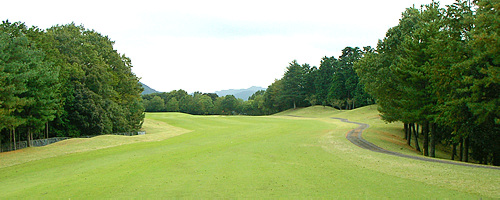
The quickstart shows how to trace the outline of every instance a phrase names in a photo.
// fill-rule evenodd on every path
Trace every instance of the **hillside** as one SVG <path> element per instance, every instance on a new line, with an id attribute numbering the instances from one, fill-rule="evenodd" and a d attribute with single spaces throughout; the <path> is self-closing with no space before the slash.
<path id="1" fill-rule="evenodd" d="M 291 109 L 274 114 L 274 116 L 290 116 L 311 117 L 315 117 L 313 118 L 322 117 L 330 117 L 341 112 L 342 111 L 340 111 L 329 106 L 311 106 L 309 107 L 303 108 Z"/>
<path id="2" fill-rule="evenodd" d="M 141 83 L 143 88 L 144 88 L 144 91 L 140 94 L 144 95 L 145 94 L 157 93 L 159 92 L 155 90 L 141 82 L 139 83 Z"/>
<path id="3" fill-rule="evenodd" d="M 244 100 L 248 100 L 249 97 L 257 91 L 261 90 L 265 90 L 265 88 L 254 86 L 251 87 L 246 89 L 231 89 L 218 91 L 214 92 L 219 96 L 233 95 L 237 98 L 243 99 Z"/>
<path id="4" fill-rule="evenodd" d="M 376 105 L 371 105 L 351 110 L 339 110 L 329 107 L 317 106 L 313 106 L 305 108 L 290 109 L 276 114 L 273 116 L 292 116 L 299 117 L 322 118 L 334 117 L 348 119 L 349 121 L 360 122 L 370 124 L 370 128 L 363 132 L 363 138 L 372 143 L 387 150 L 408 155 L 417 156 L 422 156 L 422 153 L 415 150 L 412 146 L 408 146 L 405 139 L 404 139 L 403 124 L 399 122 L 387 123 L 380 119 L 379 113 Z M 436 151 L 436 158 L 451 159 L 450 152 L 447 152 L 444 147 L 439 147 Z M 421 145 L 424 142 L 419 139 Z"/>

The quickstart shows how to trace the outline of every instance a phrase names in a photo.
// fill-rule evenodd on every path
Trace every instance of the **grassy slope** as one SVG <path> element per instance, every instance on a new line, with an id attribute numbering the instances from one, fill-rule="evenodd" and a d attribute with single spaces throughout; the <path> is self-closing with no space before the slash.
<path id="1" fill-rule="evenodd" d="M 146 119 L 145 122 L 147 129 L 147 135 L 135 136 L 104 135 L 91 138 L 75 138 L 62 141 L 44 147 L 28 148 L 10 152 L 0 153 L 0 168 L 19 164 L 31 161 L 66 155 L 74 153 L 91 151 L 99 149 L 108 148 L 133 143 L 153 141 L 160 141 L 185 133 L 189 132 L 189 130 L 171 126 L 165 122 Z"/>
<path id="2" fill-rule="evenodd" d="M 388 150 L 410 155 L 422 155 L 412 147 L 415 145 L 413 139 L 411 145 L 413 146 L 408 146 L 405 139 L 403 139 L 404 135 L 403 130 L 403 124 L 398 122 L 392 123 L 387 123 L 381 120 L 380 119 L 379 114 L 375 105 L 371 105 L 353 110 L 336 110 L 330 107 L 316 106 L 294 110 L 289 110 L 276 114 L 278 116 L 299 116 L 315 118 L 321 118 L 338 117 L 348 119 L 351 121 L 360 122 L 370 124 L 370 128 L 363 133 L 363 138 L 383 148 Z M 445 152 L 438 148 L 435 155 L 439 158 L 451 159 L 450 158 L 449 152 Z M 423 145 L 423 141 L 419 141 L 421 146 Z"/>
<path id="3" fill-rule="evenodd" d="M 138 142 L 68 154 L 64 153 L 48 158 L 29 161 L 20 156 L 16 166 L 9 166 L 1 156 L 0 179 L 0 199 L 11 198 L 183 198 L 259 198 L 263 197 L 270 198 L 282 197 L 287 198 L 370 198 L 427 199 L 431 198 L 472 199 L 481 197 L 499 198 L 500 174 L 497 170 L 477 169 L 416 161 L 367 151 L 350 144 L 345 138 L 345 133 L 355 126 L 328 119 L 330 115 L 346 116 L 353 113 L 334 112 L 323 107 L 314 107 L 268 117 L 252 117 L 194 116 L 176 113 L 160 113 L 148 114 L 145 127 L 150 135 L 163 135 L 165 131 L 159 128 L 166 122 L 170 125 L 166 130 L 174 129 L 177 136 L 162 141 Z M 52 145 L 47 147 L 52 153 L 73 145 Z M 290 117 L 285 115 L 306 116 L 302 117 Z M 116 138 L 117 143 L 124 138 Z"/>
<path id="4" fill-rule="evenodd" d="M 370 124 L 370 129 L 369 129 L 363 133 L 363 137 L 367 140 L 383 148 L 391 151 L 395 151 L 400 153 L 412 155 L 421 155 L 421 153 L 415 150 L 414 146 L 414 142 L 412 139 L 411 147 L 406 144 L 406 140 L 404 139 L 403 124 L 399 122 L 391 123 L 389 124 L 381 120 L 380 119 L 379 114 L 377 110 L 376 105 L 372 105 L 353 110 L 336 112 L 333 116 L 335 116 L 349 119 L 352 121 L 357 121 L 365 123 Z M 448 152 L 441 151 L 441 149 L 436 149 L 436 157 L 441 158 L 450 159 L 450 156 Z M 423 145 L 423 141 L 419 141 L 421 146 Z"/>
<path id="5" fill-rule="evenodd" d="M 439 186 L 444 186 L 456 189 L 460 191 L 466 191 L 479 193 L 491 197 L 500 198 L 500 174 L 499 170 L 482 170 L 445 164 L 440 164 L 414 160 L 386 155 L 382 155 L 371 157 L 364 153 L 351 156 L 354 158 L 358 158 L 363 167 L 371 168 L 380 172 L 399 177 L 406 178 Z M 392 123 L 388 124 L 382 121 L 379 116 L 376 105 L 371 105 L 353 110 L 341 111 L 328 107 L 316 106 L 294 110 L 290 110 L 276 114 L 279 116 L 299 116 L 324 119 L 331 117 L 336 117 L 348 119 L 351 121 L 361 122 L 370 124 L 370 128 L 363 132 L 363 138 L 375 144 L 388 150 L 405 154 L 421 156 L 421 153 L 416 151 L 413 147 L 408 146 L 403 138 L 404 134 L 402 129 L 403 123 Z M 437 150 L 437 157 L 449 159 L 449 153 Z M 357 150 L 346 146 L 345 151 Z M 379 162 L 382 162 L 384 167 L 380 167 Z M 340 136 L 335 140 L 342 140 Z M 387 159 L 380 159 L 383 157 L 387 157 Z"/>

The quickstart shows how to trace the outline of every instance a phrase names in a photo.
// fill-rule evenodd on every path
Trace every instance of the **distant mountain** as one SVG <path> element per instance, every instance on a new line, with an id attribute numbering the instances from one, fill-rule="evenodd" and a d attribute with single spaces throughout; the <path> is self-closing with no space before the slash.
<path id="1" fill-rule="evenodd" d="M 233 95 L 237 98 L 240 98 L 244 100 L 248 100 L 249 97 L 257 91 L 261 90 L 265 90 L 266 88 L 259 87 L 255 86 L 254 86 L 247 89 L 233 89 L 217 91 L 215 93 L 219 96 Z"/>
<path id="2" fill-rule="evenodd" d="M 153 89 L 141 82 L 139 83 L 141 83 L 143 88 L 144 88 L 144 92 L 143 90 L 142 95 L 146 94 L 157 93 L 159 92 Z"/>

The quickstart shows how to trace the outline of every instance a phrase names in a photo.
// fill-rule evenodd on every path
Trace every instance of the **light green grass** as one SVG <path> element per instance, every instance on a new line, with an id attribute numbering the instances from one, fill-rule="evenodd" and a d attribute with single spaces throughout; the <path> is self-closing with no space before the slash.
<path id="1" fill-rule="evenodd" d="M 172 129 L 176 137 L 166 137 L 162 140 L 150 140 L 63 154 L 36 160 L 26 160 L 21 156 L 15 165 L 3 164 L 0 170 L 0 199 L 27 199 L 40 198 L 83 199 L 138 198 L 142 199 L 189 198 L 233 199 L 238 198 L 289 198 L 370 199 L 390 198 L 395 199 L 461 199 L 500 198 L 499 190 L 500 174 L 498 170 L 478 169 L 417 161 L 376 153 L 358 148 L 345 139 L 346 132 L 356 126 L 328 118 L 328 116 L 342 114 L 332 110 L 319 111 L 313 106 L 315 110 L 290 111 L 289 115 L 307 117 L 292 117 L 284 115 L 261 117 L 229 116 L 195 116 L 177 113 L 148 113 L 145 128 L 147 132 L 160 135 L 168 133 Z M 73 144 L 47 146 L 53 153 Z M 161 127 L 165 124 L 165 132 Z"/>
<path id="2" fill-rule="evenodd" d="M 351 121 L 366 123 L 371 127 L 363 132 L 363 138 L 375 144 L 376 145 L 388 150 L 411 155 L 421 155 L 412 147 L 406 145 L 406 140 L 403 139 L 404 135 L 403 128 L 403 124 L 399 122 L 389 123 L 382 121 L 377 110 L 377 105 L 372 105 L 353 110 L 337 111 L 332 116 L 343 118 L 345 118 Z"/>
<path id="3" fill-rule="evenodd" d="M 292 109 L 276 114 L 275 116 L 297 116 L 313 118 L 326 118 L 333 117 L 344 118 L 356 122 L 368 123 L 371 127 L 363 132 L 363 138 L 385 149 L 405 154 L 412 155 L 422 156 L 422 153 L 415 150 L 414 145 L 414 141 L 412 140 L 411 146 L 407 146 L 405 138 L 404 140 L 403 124 L 399 122 L 389 123 L 382 121 L 377 110 L 377 105 L 373 105 L 351 110 L 337 110 L 330 107 L 318 106 L 314 106 L 306 108 Z M 444 152 L 442 147 L 436 150 L 436 156 L 439 158 L 450 159 L 450 152 Z M 423 145 L 423 141 L 419 140 L 421 146 Z M 353 127 L 357 127 L 354 124 Z"/>
<path id="4" fill-rule="evenodd" d="M 370 128 L 363 132 L 363 138 L 385 149 L 405 154 L 412 155 L 423 156 L 422 153 L 415 150 L 415 143 L 412 137 L 411 146 L 408 146 L 404 137 L 403 123 L 398 122 L 389 123 L 382 121 L 377 110 L 377 105 L 372 105 L 353 110 L 339 111 L 334 112 L 332 116 L 346 118 L 352 121 L 361 122 L 369 124 Z M 441 145 L 436 147 L 436 157 L 443 159 L 452 159 L 448 148 Z M 423 144 L 423 139 L 420 137 L 419 142 L 421 149 Z"/>
<path id="5" fill-rule="evenodd" d="M 133 143 L 153 141 L 160 141 L 185 133 L 190 132 L 190 130 L 172 126 L 164 122 L 151 119 L 146 119 L 145 121 L 144 128 L 148 130 L 146 135 L 129 136 L 111 135 L 104 135 L 91 138 L 74 138 L 61 141 L 56 143 L 41 147 L 20 149 L 20 150 L 8 152 L 0 153 L 0 167 L 10 166 L 27 162 L 37 160 L 60 156 L 74 153 L 91 151 L 99 149 L 108 148 Z"/>

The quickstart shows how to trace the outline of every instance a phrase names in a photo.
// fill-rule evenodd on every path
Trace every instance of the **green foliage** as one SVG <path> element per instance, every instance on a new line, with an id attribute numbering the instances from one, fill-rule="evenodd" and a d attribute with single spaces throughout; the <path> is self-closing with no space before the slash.
<path id="1" fill-rule="evenodd" d="M 297 106 L 301 106 L 305 103 L 307 82 L 306 81 L 306 74 L 309 69 L 309 65 L 305 64 L 301 66 L 295 59 L 289 65 L 283 77 L 283 88 L 282 99 L 288 108 L 293 105 L 293 108 L 296 108 Z"/>
<path id="2" fill-rule="evenodd" d="M 316 103 L 318 103 L 321 105 L 325 106 L 327 105 L 329 100 L 328 99 L 330 88 L 332 85 L 334 72 L 334 67 L 337 63 L 337 59 L 334 57 L 323 57 L 319 68 L 316 76 L 314 79 L 314 83 L 316 94 L 316 99 L 317 99 Z"/>
<path id="3" fill-rule="evenodd" d="M 18 24 L 11 25 L 9 22 L 4 22 L 1 27 L 0 38 L 0 108 L 0 130 L 6 128 L 13 129 L 25 123 L 25 120 L 18 114 L 23 111 L 24 105 L 28 104 L 29 100 L 20 96 L 23 92 L 27 91 L 26 80 L 27 73 L 26 70 L 27 67 L 25 63 L 30 63 L 31 59 L 29 55 L 35 53 L 30 49 L 28 47 L 28 42 L 26 37 L 19 37 L 8 33 L 13 31 L 8 29 Z"/>
<path id="4" fill-rule="evenodd" d="M 36 35 L 40 33 L 40 30 L 33 28 L 29 29 L 22 23 L 11 23 L 5 20 L 0 27 L 1 58 L 0 67 L 2 74 L 2 79 L 1 106 L 0 129 L 7 128 L 12 131 L 20 126 L 27 129 L 26 139 L 33 139 L 33 131 L 39 131 L 44 128 L 46 123 L 53 120 L 57 111 L 58 104 L 59 76 L 59 67 L 51 65 L 42 50 L 37 47 L 36 41 L 31 41 L 29 35 Z M 10 135 L 9 140 L 11 140 L 14 135 Z"/>
<path id="5" fill-rule="evenodd" d="M 0 77 L 1 81 L 0 98 L 0 138 L 9 136 L 9 141 L 14 139 L 12 134 L 16 128 L 25 133 L 21 139 L 31 140 L 35 137 L 66 136 L 93 135 L 132 131 L 140 129 L 144 117 L 140 95 L 142 88 L 137 78 L 131 71 L 131 59 L 117 53 L 113 48 L 113 43 L 108 37 L 73 24 L 57 26 L 44 30 L 33 27 L 29 29 L 21 22 L 12 23 L 5 21 L 0 25 Z M 41 133 L 49 128 L 50 133 Z M 10 131 L 1 131 L 6 128 Z"/>
<path id="6" fill-rule="evenodd" d="M 66 77 L 63 92 L 64 96 L 69 104 L 65 104 L 65 111 L 69 111 L 70 124 L 81 130 L 84 130 L 83 135 L 87 134 L 94 135 L 135 130 L 139 129 L 142 118 L 142 109 L 138 103 L 142 89 L 137 77 L 131 71 L 131 63 L 130 59 L 117 53 L 113 48 L 113 43 L 107 36 L 103 36 L 95 31 L 87 30 L 82 26 L 77 26 L 72 24 L 61 26 L 55 26 L 47 30 L 47 34 L 55 41 L 54 45 L 62 55 L 61 56 L 67 65 L 64 65 L 63 70 Z M 65 126 L 59 127 L 64 130 Z"/>
<path id="7" fill-rule="evenodd" d="M 264 95 L 266 91 L 264 90 L 260 90 L 256 92 L 249 97 L 248 100 L 255 100 L 258 96 L 263 95 Z"/>
<path id="8" fill-rule="evenodd" d="M 282 99 L 284 88 L 283 79 L 278 79 L 280 80 L 275 80 L 267 89 L 264 95 L 264 106 L 267 108 L 265 112 L 267 114 L 277 113 L 277 112 L 285 110 L 290 108 L 291 107 L 287 107 Z"/>
<path id="9" fill-rule="evenodd" d="M 223 114 L 227 115 L 231 115 L 236 112 L 236 111 L 238 104 L 238 100 L 232 95 L 228 95 L 220 98 L 223 98 L 221 103 L 222 113 Z"/>
<path id="10" fill-rule="evenodd" d="M 358 81 L 358 76 L 353 69 L 353 65 L 367 52 L 372 51 L 371 47 L 366 47 L 363 51 L 358 48 L 346 47 L 342 52 L 344 53 L 337 59 L 333 57 L 324 57 L 319 68 L 311 67 L 307 64 L 299 65 L 295 60 L 290 63 L 282 79 L 277 80 L 269 87 L 264 95 L 264 103 L 269 112 L 263 113 L 274 113 L 285 110 L 290 108 L 303 107 L 311 105 L 321 105 L 325 106 L 330 105 L 342 109 L 353 109 L 357 106 L 362 106 L 369 105 L 374 103 L 373 99 L 364 90 L 364 85 Z"/>
<path id="11" fill-rule="evenodd" d="M 366 85 L 367 91 L 377 99 L 383 118 L 388 122 L 399 121 L 406 123 L 417 123 L 423 125 L 424 145 L 423 155 L 428 155 L 427 144 L 427 134 L 431 136 L 431 151 L 436 140 L 450 144 L 463 146 L 459 159 L 467 162 L 469 154 L 478 162 L 485 163 L 500 164 L 500 150 L 497 146 L 500 131 L 499 116 L 500 104 L 499 52 L 498 1 L 477 1 L 474 9 L 468 1 L 458 1 L 454 4 L 441 9 L 438 3 L 434 2 L 419 9 L 409 8 L 404 12 L 398 25 L 388 30 L 385 38 L 380 41 L 375 52 L 367 53 L 355 66 L 361 82 Z"/>
<path id="12" fill-rule="evenodd" d="M 211 97 L 207 95 L 197 95 L 199 96 L 195 96 L 197 102 L 197 106 L 195 106 L 199 108 L 199 114 L 203 114 L 206 115 L 213 112 L 214 108 L 213 102 Z"/>
<path id="13" fill-rule="evenodd" d="M 166 107 L 166 111 L 171 112 L 178 112 L 180 109 L 179 105 L 179 101 L 174 97 L 172 98 L 167 102 Z M 145 108 L 148 110 L 154 110 L 154 108 Z"/>
<path id="14" fill-rule="evenodd" d="M 146 106 L 147 111 L 148 110 L 163 111 L 165 110 L 164 100 L 161 97 L 157 96 L 154 97 L 154 98 L 150 100 Z"/>

